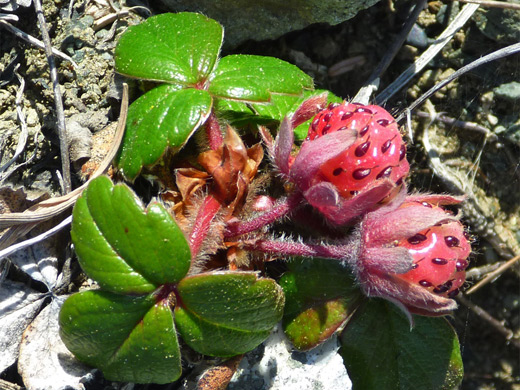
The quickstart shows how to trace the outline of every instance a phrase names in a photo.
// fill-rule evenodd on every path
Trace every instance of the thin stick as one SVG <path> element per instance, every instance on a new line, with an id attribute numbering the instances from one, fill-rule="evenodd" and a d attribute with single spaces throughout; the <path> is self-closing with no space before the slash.
<path id="1" fill-rule="evenodd" d="M 479 279 L 483 278 L 483 277 L 489 273 L 494 271 L 498 268 L 505 264 L 505 261 L 497 261 L 495 263 L 477 267 L 472 267 L 466 271 L 466 280 Z"/>
<path id="2" fill-rule="evenodd" d="M 354 98 L 353 101 L 368 105 L 372 93 L 378 89 L 381 75 L 383 74 L 391 63 L 406 40 L 412 28 L 426 4 L 426 0 L 420 0 L 415 5 L 411 14 L 400 32 L 387 51 L 378 65 L 374 70 L 365 84 L 359 91 Z"/>
<path id="3" fill-rule="evenodd" d="M 383 104 L 402 88 L 417 74 L 434 58 L 451 39 L 460 28 L 470 19 L 473 14 L 480 6 L 476 4 L 468 4 L 463 8 L 450 24 L 437 39 L 435 43 L 430 46 L 416 61 L 391 84 L 376 97 L 376 102 L 379 106 Z"/>
<path id="4" fill-rule="evenodd" d="M 439 121 L 446 124 L 466 130 L 477 132 L 483 134 L 486 138 L 492 142 L 498 142 L 498 136 L 487 128 L 478 124 L 478 123 L 460 120 L 455 119 L 451 117 L 445 116 L 443 112 L 436 113 L 434 117 L 432 118 L 430 113 L 425 112 L 421 111 L 416 111 L 415 114 L 416 115 L 423 118 L 428 118 Z"/>
<path id="5" fill-rule="evenodd" d="M 431 88 L 419 98 L 412 103 L 406 110 L 408 111 L 412 111 L 419 106 L 432 95 L 439 90 L 465 73 L 474 69 L 482 65 L 520 52 L 520 43 L 516 43 L 491 53 L 482 57 L 459 69 L 448 77 Z M 400 121 L 405 117 L 406 113 L 402 112 L 397 118 L 396 121 Z"/>
<path id="6" fill-rule="evenodd" d="M 511 267 L 520 260 L 520 254 L 503 263 L 500 267 L 495 270 L 491 272 L 484 278 L 464 293 L 467 295 L 469 295 L 477 291 L 484 286 L 489 283 L 493 281 L 509 268 Z"/>
<path id="7" fill-rule="evenodd" d="M 58 80 L 58 76 L 51 45 L 51 43 L 41 5 L 41 0 L 33 0 L 38 21 L 43 40 L 45 46 L 45 50 L 50 70 L 50 75 L 53 87 L 56 112 L 58 133 L 60 142 L 60 150 L 62 169 L 62 173 L 64 184 L 64 192 L 65 194 L 70 192 L 72 187 L 71 182 L 69 151 L 69 144 L 66 129 L 63 105 L 60 87 Z"/>
<path id="8" fill-rule="evenodd" d="M 21 39 L 45 51 L 45 46 L 43 42 L 31 36 L 4 20 L 0 19 L 0 26 L 3 26 L 16 36 Z M 57 56 L 71 63 L 76 70 L 78 65 L 71 57 L 64 53 L 52 47 L 52 53 Z"/>
<path id="9" fill-rule="evenodd" d="M 457 300 L 466 306 L 478 316 L 487 322 L 500 333 L 505 336 L 506 340 L 511 343 L 516 347 L 520 349 L 520 340 L 514 337 L 514 332 L 506 327 L 499 321 L 492 316 L 482 308 L 467 299 L 464 296 L 458 295 Z"/>
<path id="10" fill-rule="evenodd" d="M 483 7 L 496 8 L 511 9 L 516 10 L 520 10 L 520 4 L 511 3 L 507 3 L 503 1 L 483 0 L 452 0 L 454 1 L 458 1 L 464 3 L 469 3 L 478 4 Z"/>
<path id="11" fill-rule="evenodd" d="M 15 252 L 19 250 L 27 247 L 42 241 L 53 235 L 62 229 L 70 224 L 72 220 L 72 216 L 69 216 L 60 223 L 52 228 L 37 236 L 18 243 L 11 246 L 0 251 L 0 260 L 6 257 L 11 255 Z"/>

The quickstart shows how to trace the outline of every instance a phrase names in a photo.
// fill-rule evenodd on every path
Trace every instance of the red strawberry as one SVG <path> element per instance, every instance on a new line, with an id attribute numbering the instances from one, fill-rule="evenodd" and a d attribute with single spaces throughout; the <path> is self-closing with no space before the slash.
<path id="1" fill-rule="evenodd" d="M 357 130 L 357 140 L 342 153 L 329 160 L 321 166 L 314 182 L 325 181 L 332 183 L 343 198 L 350 198 L 356 195 L 366 187 L 381 178 L 388 178 L 399 187 L 409 171 L 409 165 L 406 159 L 406 148 L 394 118 L 385 110 L 381 107 L 373 105 L 366 106 L 356 103 L 331 104 L 316 115 L 309 129 L 307 141 L 312 141 L 325 135 L 344 130 Z"/>
<path id="2" fill-rule="evenodd" d="M 403 189 L 395 198 L 375 211 L 367 213 L 361 221 L 359 232 L 359 248 L 356 255 L 349 262 L 363 291 L 369 296 L 376 296 L 385 298 L 397 304 L 407 313 L 414 313 L 434 316 L 447 314 L 456 308 L 456 303 L 452 300 L 465 280 L 465 270 L 468 264 L 467 258 L 471 250 L 466 233 L 457 216 L 443 209 L 443 205 L 460 203 L 462 199 L 446 195 L 407 195 Z"/>
<path id="3" fill-rule="evenodd" d="M 468 265 L 467 258 L 471 250 L 467 235 L 459 221 L 450 221 L 445 223 L 441 223 L 421 231 L 406 239 L 400 241 L 398 245 L 408 248 L 413 258 L 413 269 L 399 276 L 403 279 L 418 284 L 436 294 L 446 297 L 453 297 L 458 294 L 460 288 L 465 280 L 465 270 Z M 420 203 L 422 207 L 433 208 L 438 207 L 425 201 Z M 405 203 L 402 207 L 407 207 L 410 203 Z"/>
<path id="4" fill-rule="evenodd" d="M 274 143 L 267 141 L 271 156 L 281 175 L 295 185 L 295 191 L 300 192 L 308 203 L 321 213 L 329 223 L 338 226 L 350 224 L 356 219 L 390 201 L 398 191 L 409 170 L 409 165 L 406 159 L 406 149 L 393 117 L 380 107 L 346 103 L 329 105 L 327 109 L 318 111 L 321 105 L 317 98 L 312 98 L 302 104 L 295 114 L 284 118 Z M 308 136 L 295 157 L 291 156 L 294 139 L 293 128 L 311 113 L 318 112 L 311 125 Z"/>

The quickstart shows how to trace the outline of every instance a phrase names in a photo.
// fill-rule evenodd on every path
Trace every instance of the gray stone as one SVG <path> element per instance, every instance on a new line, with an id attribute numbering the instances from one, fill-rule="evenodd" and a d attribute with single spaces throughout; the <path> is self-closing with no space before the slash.
<path id="1" fill-rule="evenodd" d="M 517 43 L 520 39 L 520 11 L 512 9 L 490 8 L 484 10 L 480 10 L 474 14 L 473 19 L 480 31 L 487 37 L 495 41 L 506 44 L 511 43 Z M 508 2 L 515 4 L 520 4 L 520 1 L 516 0 L 509 0 Z"/>
<path id="2" fill-rule="evenodd" d="M 0 0 L 0 11 L 9 12 L 15 11 L 20 7 L 29 7 L 31 4 L 32 0 Z"/>
<path id="3" fill-rule="evenodd" d="M 210 0 L 200 0 L 195 2 L 190 0 L 159 0 L 169 12 L 189 11 L 201 13 L 220 22 L 225 28 L 225 45 L 229 48 L 249 39 L 260 40 L 275 39 L 288 32 L 301 29 L 315 23 L 326 23 L 335 25 L 352 18 L 360 11 L 374 5 L 379 0 L 287 0 L 283 1 L 263 0 L 224 0 L 220 1 Z"/>
<path id="4" fill-rule="evenodd" d="M 69 145 L 69 151 L 70 159 L 76 169 L 79 169 L 80 166 L 90 158 L 92 145 L 92 135 L 89 129 L 82 126 L 77 122 L 69 119 L 70 120 L 66 120 L 66 128 Z"/>
<path id="5" fill-rule="evenodd" d="M 520 83 L 514 81 L 509 83 L 503 84 L 499 86 L 494 89 L 495 96 L 496 96 L 510 102 L 514 103 L 520 101 Z"/>
<path id="6" fill-rule="evenodd" d="M 351 390 L 352 386 L 341 357 L 337 352 L 339 347 L 336 335 L 332 337 L 324 343 L 308 352 L 302 352 L 296 351 L 286 338 L 279 326 L 264 343 L 264 344 L 253 351 L 245 355 L 237 371 L 228 386 L 229 390 L 255 389 L 284 390 Z"/>

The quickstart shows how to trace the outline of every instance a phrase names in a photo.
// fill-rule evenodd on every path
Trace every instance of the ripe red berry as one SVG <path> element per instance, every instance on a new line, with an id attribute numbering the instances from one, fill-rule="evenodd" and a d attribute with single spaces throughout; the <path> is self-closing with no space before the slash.
<path id="1" fill-rule="evenodd" d="M 356 254 L 350 262 L 351 268 L 362 289 L 367 295 L 385 298 L 397 304 L 408 314 L 412 313 L 435 316 L 448 314 L 458 306 L 453 299 L 464 282 L 466 269 L 471 248 L 466 234 L 458 216 L 445 210 L 442 206 L 460 203 L 462 198 L 445 195 L 407 195 L 404 189 L 389 202 L 378 209 L 364 215 L 359 227 L 359 246 Z"/>
<path id="2" fill-rule="evenodd" d="M 315 182 L 326 181 L 333 184 L 343 198 L 351 198 L 378 179 L 387 178 L 399 186 L 408 174 L 409 170 L 409 164 L 406 158 L 406 147 L 394 118 L 385 110 L 381 107 L 373 105 L 366 106 L 356 103 L 339 103 L 331 104 L 315 116 L 308 131 L 307 142 L 328 134 L 345 130 L 356 130 L 357 134 L 356 141 L 342 153 L 329 160 L 320 167 L 319 172 L 316 176 Z"/>
<path id="3" fill-rule="evenodd" d="M 471 251 L 470 245 L 463 227 L 459 221 L 450 221 L 432 226 L 400 241 L 399 245 L 408 249 L 413 258 L 413 269 L 404 274 L 400 275 L 401 279 L 417 284 L 427 289 L 431 292 L 446 297 L 455 297 L 465 280 L 465 270 L 468 265 L 467 258 Z M 425 202 L 420 202 L 421 206 L 430 209 L 438 206 Z M 411 204 L 406 202 L 400 207 L 406 207 Z"/>

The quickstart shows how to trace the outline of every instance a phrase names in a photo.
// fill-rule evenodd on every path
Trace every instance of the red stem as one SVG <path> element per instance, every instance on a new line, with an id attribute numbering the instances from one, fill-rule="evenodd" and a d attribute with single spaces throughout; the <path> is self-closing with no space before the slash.
<path id="1" fill-rule="evenodd" d="M 214 112 L 212 111 L 205 124 L 206 133 L 211 150 L 216 150 L 223 145 L 223 137 L 222 133 L 220 129 L 220 125 Z"/>
<path id="2" fill-rule="evenodd" d="M 272 209 L 250 221 L 242 222 L 238 222 L 233 224 L 229 224 L 224 235 L 225 238 L 228 238 L 245 234 L 257 230 L 282 218 L 295 210 L 303 204 L 303 197 L 300 192 L 296 192 L 278 202 Z"/>
<path id="3" fill-rule="evenodd" d="M 287 241 L 265 240 L 259 240 L 253 243 L 245 243 L 245 249 L 253 250 L 271 254 L 277 254 L 286 257 L 296 256 L 309 257 L 320 257 L 341 260 L 350 260 L 354 255 L 354 248 L 352 244 L 338 245 L 305 244 L 307 243 Z"/>
<path id="4" fill-rule="evenodd" d="M 190 246 L 191 251 L 193 258 L 197 255 L 208 233 L 211 223 L 221 207 L 221 203 L 211 195 L 207 195 L 202 204 L 196 217 L 194 225 L 188 241 Z"/>

